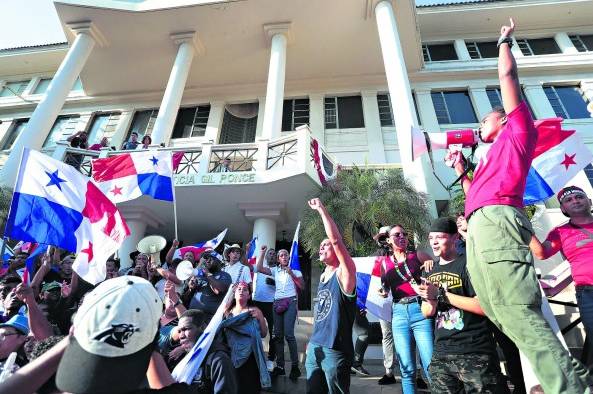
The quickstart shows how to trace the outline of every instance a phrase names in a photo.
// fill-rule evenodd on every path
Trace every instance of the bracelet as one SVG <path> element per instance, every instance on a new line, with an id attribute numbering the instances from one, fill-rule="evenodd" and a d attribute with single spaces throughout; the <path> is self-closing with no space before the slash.
<path id="1" fill-rule="evenodd" d="M 513 42 L 512 37 L 506 36 L 501 36 L 498 41 L 497 44 L 497 48 L 501 48 L 500 47 L 503 43 L 507 43 L 509 46 L 509 48 L 512 48 L 513 44 Z"/>

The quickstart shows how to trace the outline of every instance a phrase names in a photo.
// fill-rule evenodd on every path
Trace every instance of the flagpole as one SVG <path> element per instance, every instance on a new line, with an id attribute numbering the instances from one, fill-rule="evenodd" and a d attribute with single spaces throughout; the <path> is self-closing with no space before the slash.
<path id="1" fill-rule="evenodd" d="M 176 198 L 175 189 L 175 171 L 173 170 L 172 183 L 173 208 L 174 220 L 174 224 L 175 238 L 178 242 L 179 240 L 178 235 L 178 231 L 177 210 Z M 172 169 L 173 167 L 172 153 L 170 157 L 171 161 Z"/>
<path id="2" fill-rule="evenodd" d="M 11 203 L 9 207 L 4 230 L 4 239 L 6 240 L 7 236 L 6 235 L 6 229 L 8 225 L 9 221 L 8 219 L 11 217 L 12 202 L 14 198 L 14 192 L 19 181 L 22 163 L 23 158 L 25 151 L 28 148 L 23 147 L 21 151 L 20 157 L 17 174 L 13 188 L 12 193 Z M 4 253 L 4 249 L 3 247 L 2 253 Z"/>

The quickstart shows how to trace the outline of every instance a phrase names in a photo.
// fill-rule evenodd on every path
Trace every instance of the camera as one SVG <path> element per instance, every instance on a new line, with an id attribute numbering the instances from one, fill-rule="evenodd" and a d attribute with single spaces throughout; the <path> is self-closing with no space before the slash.
<path id="1" fill-rule="evenodd" d="M 275 286 L 275 281 L 274 279 L 270 277 L 266 277 L 265 279 L 265 283 L 268 285 L 273 286 Z"/>

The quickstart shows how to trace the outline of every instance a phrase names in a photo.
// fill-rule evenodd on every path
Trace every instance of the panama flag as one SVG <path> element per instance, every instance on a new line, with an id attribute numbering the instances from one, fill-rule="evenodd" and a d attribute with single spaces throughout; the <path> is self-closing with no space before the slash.
<path id="1" fill-rule="evenodd" d="M 248 248 L 246 259 L 247 257 L 248 263 L 252 266 L 256 265 L 257 255 L 257 241 L 258 237 L 254 236 L 252 240 L 249 243 L 249 250 Z"/>
<path id="2" fill-rule="evenodd" d="M 73 167 L 36 151 L 24 148 L 6 226 L 6 235 L 14 239 L 56 246 L 78 254 L 72 268 L 85 280 L 95 284 L 105 279 L 106 271 L 105 262 L 109 256 L 118 250 L 130 232 L 118 209 L 89 179 Z"/>
<path id="3" fill-rule="evenodd" d="M 173 201 L 173 163 L 171 153 L 167 151 L 157 151 L 149 150 L 124 154 L 92 160 L 92 179 L 110 200 L 116 203 L 135 199 L 143 195 L 148 195 L 156 199 L 168 201 Z"/>
<path id="4" fill-rule="evenodd" d="M 299 232 L 300 228 L 300 222 L 298 222 L 295 232 L 293 240 L 290 251 L 289 259 L 289 265 L 292 270 L 296 270 L 301 271 L 301 270 L 298 253 L 299 246 L 298 237 Z"/>
<path id="5" fill-rule="evenodd" d="M 379 294 L 379 290 L 382 286 L 381 279 L 381 266 L 383 265 L 385 272 L 389 269 L 385 267 L 394 266 L 389 256 L 375 256 L 373 257 L 359 257 L 353 259 L 355 263 L 357 272 L 357 304 L 361 309 L 365 309 L 376 317 L 386 321 L 391 321 L 392 311 L 392 298 L 390 293 L 385 299 Z"/>
<path id="6" fill-rule="evenodd" d="M 221 232 L 214 238 L 210 240 L 198 243 L 194 245 L 189 246 L 180 248 L 174 253 L 174 258 L 181 258 L 188 252 L 193 252 L 195 260 L 199 259 L 201 254 L 206 250 L 212 249 L 212 250 L 216 249 L 225 237 L 228 229 L 226 228 Z M 215 252 L 217 258 L 223 262 L 223 257 Z"/>
<path id="7" fill-rule="evenodd" d="M 547 199 L 556 193 L 580 171 L 593 160 L 592 154 L 574 130 L 561 130 L 562 118 L 553 118 L 534 122 L 538 132 L 538 140 L 531 167 L 527 179 L 524 200 L 525 205 L 533 204 Z"/>

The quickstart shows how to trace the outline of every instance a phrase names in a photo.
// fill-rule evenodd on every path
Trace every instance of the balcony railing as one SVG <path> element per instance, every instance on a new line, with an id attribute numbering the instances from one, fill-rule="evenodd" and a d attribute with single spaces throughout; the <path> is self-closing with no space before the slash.
<path id="1" fill-rule="evenodd" d="M 309 126 L 303 126 L 288 136 L 270 141 L 261 140 L 254 143 L 236 144 L 221 144 L 215 145 L 209 142 L 193 146 L 189 145 L 165 148 L 157 146 L 149 148 L 162 151 L 171 151 L 179 163 L 175 169 L 176 185 L 186 185 L 265 182 L 305 172 L 319 184 L 319 176 L 314 164 L 311 149 L 312 138 Z M 52 157 L 72 165 L 87 176 L 91 175 L 91 161 L 95 158 L 129 153 L 132 151 L 115 151 L 104 148 L 100 152 L 79 149 L 70 147 L 67 142 L 58 142 Z M 323 147 L 319 145 L 320 154 L 325 173 L 329 174 L 333 172 L 334 162 L 324 151 Z"/>

